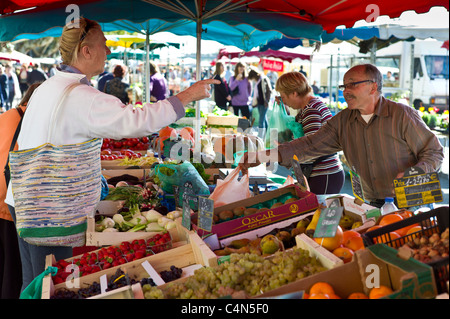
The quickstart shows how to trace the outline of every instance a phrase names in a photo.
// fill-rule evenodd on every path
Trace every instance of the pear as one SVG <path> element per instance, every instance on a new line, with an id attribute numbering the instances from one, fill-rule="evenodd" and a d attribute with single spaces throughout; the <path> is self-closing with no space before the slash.
<path id="1" fill-rule="evenodd" d="M 234 207 L 233 212 L 235 216 L 239 217 L 243 216 L 246 209 L 246 207 L 242 206 L 240 206 L 235 208 Z"/>
<path id="2" fill-rule="evenodd" d="M 305 228 L 309 225 L 310 221 L 308 218 L 303 218 L 305 219 L 301 219 L 297 224 L 296 227 L 299 228 Z"/>
<path id="3" fill-rule="evenodd" d="M 246 210 L 245 208 L 244 215 L 247 216 L 248 216 L 257 212 L 259 210 L 256 208 L 247 208 Z"/>
<path id="4" fill-rule="evenodd" d="M 219 217 L 221 220 L 225 220 L 232 219 L 234 217 L 234 213 L 233 212 L 229 210 L 224 210 L 226 211 L 223 211 L 219 213 Z"/>
<path id="5" fill-rule="evenodd" d="M 340 220 L 339 225 L 340 226 L 344 229 L 350 229 L 352 226 L 354 222 L 354 219 L 351 217 L 347 215 L 343 215 Z"/>
<path id="6" fill-rule="evenodd" d="M 282 230 L 283 231 L 279 231 L 276 235 L 276 237 L 280 240 L 285 244 L 289 242 L 290 241 L 292 237 L 290 232 Z"/>
<path id="7" fill-rule="evenodd" d="M 285 204 L 281 202 L 277 202 L 275 203 L 271 206 L 271 209 L 274 209 L 283 205 Z"/>
<path id="8" fill-rule="evenodd" d="M 269 255 L 274 253 L 282 248 L 282 242 L 275 236 L 270 234 L 263 237 L 260 243 L 261 250 L 263 254 L 265 254 Z"/>
<path id="9" fill-rule="evenodd" d="M 351 227 L 351 229 L 355 229 L 363 225 L 364 224 L 360 221 L 356 221 L 358 222 L 354 222 Z"/>
<path id="10" fill-rule="evenodd" d="M 296 201 L 299 199 L 297 198 L 293 197 L 288 199 L 283 203 L 286 204 L 291 203 Z"/>
<path id="11" fill-rule="evenodd" d="M 306 230 L 306 228 L 304 227 L 296 227 L 291 230 L 291 236 L 294 237 L 305 232 Z"/>
<path id="12" fill-rule="evenodd" d="M 241 238 L 243 239 L 238 239 L 231 241 L 229 245 L 228 246 L 233 248 L 238 249 L 248 245 L 250 242 L 250 240 L 246 238 Z"/>

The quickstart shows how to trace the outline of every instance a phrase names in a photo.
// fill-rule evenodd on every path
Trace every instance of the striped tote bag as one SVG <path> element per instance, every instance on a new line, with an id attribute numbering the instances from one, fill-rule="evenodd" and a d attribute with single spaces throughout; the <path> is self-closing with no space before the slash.
<path id="1" fill-rule="evenodd" d="M 87 216 L 93 214 L 101 195 L 101 171 L 100 152 L 102 140 L 97 138 L 82 143 L 67 145 L 54 145 L 47 143 L 33 149 L 15 151 L 10 153 L 11 184 L 15 203 L 16 221 L 16 226 L 19 236 L 31 244 L 45 246 L 65 246 L 76 247 L 85 245 L 87 222 Z M 56 115 L 65 98 L 75 85 L 70 85 L 63 95 L 52 116 L 52 123 L 56 123 Z M 50 138 L 52 130 L 52 125 L 48 133 Z"/>

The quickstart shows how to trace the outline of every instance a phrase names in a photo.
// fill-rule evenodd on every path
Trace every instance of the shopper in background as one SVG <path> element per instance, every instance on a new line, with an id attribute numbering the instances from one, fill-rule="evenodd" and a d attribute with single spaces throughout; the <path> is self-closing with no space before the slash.
<path id="1" fill-rule="evenodd" d="M 29 86 L 27 82 L 28 74 L 28 68 L 26 64 L 24 62 L 21 66 L 21 68 L 18 75 L 19 81 L 19 85 L 22 96 L 26 92 Z"/>
<path id="2" fill-rule="evenodd" d="M 229 93 L 228 86 L 223 76 L 224 72 L 224 67 L 222 63 L 221 62 L 217 62 L 215 66 L 215 71 L 213 75 L 214 76 L 213 78 L 220 81 L 221 83 L 217 85 L 214 85 L 214 98 L 216 105 L 220 108 L 224 110 L 228 110 L 228 104 L 231 100 L 231 96 Z"/>
<path id="3" fill-rule="evenodd" d="M 163 100 L 169 97 L 168 83 L 166 79 L 160 72 L 158 66 L 154 62 L 150 61 L 150 101 L 156 101 Z"/>
<path id="4" fill-rule="evenodd" d="M 60 43 L 60 53 L 63 62 L 55 75 L 39 86 L 28 104 L 18 139 L 18 150 L 29 150 L 48 142 L 55 145 L 62 145 L 83 143 L 94 138 L 110 138 L 117 139 L 147 136 L 185 116 L 185 106 L 190 103 L 210 96 L 211 84 L 216 84 L 220 82 L 212 79 L 197 82 L 185 90 L 170 98 L 138 108 L 124 104 L 116 97 L 99 91 L 91 86 L 88 80 L 104 71 L 106 58 L 110 51 L 106 44 L 106 39 L 98 23 L 85 18 L 81 18 L 70 25 L 66 25 L 63 30 Z M 19 237 L 19 245 L 22 264 L 23 284 L 22 289 L 28 286 L 33 279 L 44 271 L 45 257 L 50 254 L 54 255 L 56 260 L 72 257 L 72 247 L 58 246 L 40 246 L 29 244 Z M 50 126 L 51 116 L 66 88 L 77 82 L 82 83 L 70 92 L 58 113 L 58 122 L 53 131 L 53 137 L 47 140 Z M 15 217 L 13 190 L 8 186 L 6 202 L 14 221 Z M 102 186 L 100 177 L 97 185 Z"/>
<path id="5" fill-rule="evenodd" d="M 28 73 L 27 79 L 27 83 L 29 86 L 37 82 L 42 82 L 49 78 L 48 77 L 46 73 L 41 69 L 39 64 L 38 63 L 34 63 L 36 64 L 33 64 L 31 72 Z"/>
<path id="6" fill-rule="evenodd" d="M 301 163 L 322 156 L 342 151 L 349 165 L 349 169 L 359 175 L 365 200 L 374 206 L 380 207 L 384 204 L 385 198 L 395 196 L 393 183 L 394 179 L 403 177 L 405 171 L 414 166 L 418 167 L 427 173 L 436 172 L 442 164 L 444 157 L 443 148 L 435 134 L 430 130 L 416 110 L 410 106 L 388 100 L 382 94 L 382 76 L 380 72 L 374 65 L 368 64 L 354 66 L 345 73 L 342 88 L 348 107 L 338 113 L 330 119 L 314 134 L 305 136 L 263 153 L 251 154 L 245 153 L 241 160 L 240 167 L 245 172 L 251 167 L 257 165 L 262 161 L 266 161 L 265 156 L 271 156 L 269 160 L 276 161 L 285 166 L 291 166 L 293 155 L 297 156 Z"/>
<path id="7" fill-rule="evenodd" d="M 100 75 L 99 73 L 97 84 L 97 89 L 102 92 L 104 92 L 105 86 L 107 81 L 114 79 L 114 74 L 110 72 L 107 71 L 106 67 L 105 65 L 105 69 Z"/>
<path id="8" fill-rule="evenodd" d="M 120 99 L 122 103 L 126 104 L 129 102 L 128 95 L 126 91 L 130 85 L 124 81 L 123 78 L 125 74 L 126 70 L 124 66 L 120 65 L 116 65 L 113 71 L 114 78 L 106 82 L 104 90 L 105 93 L 110 94 Z"/>
<path id="9" fill-rule="evenodd" d="M 29 99 L 34 91 L 40 85 L 40 81 L 30 86 L 17 107 L 6 112 L 0 116 L 0 151 L 0 168 L 2 172 L 0 175 L 0 299 L 15 299 L 19 298 L 22 282 L 22 269 L 16 228 L 12 217 L 5 202 L 8 182 L 6 176 L 3 172 L 7 165 L 8 157 L 15 133 L 19 123 L 25 111 Z M 15 143 L 14 150 L 18 148 L 17 143 Z"/>
<path id="10" fill-rule="evenodd" d="M 251 104 L 253 108 L 258 108 L 259 117 L 258 115 L 259 120 L 258 125 L 260 133 L 260 137 L 264 137 L 266 131 L 268 127 L 267 112 L 269 105 L 270 100 L 272 93 L 272 87 L 268 78 L 261 72 L 255 68 L 251 67 L 248 75 L 248 79 L 254 83 L 252 92 L 253 92 Z"/>
<path id="11" fill-rule="evenodd" d="M 248 119 L 250 119 L 249 100 L 251 93 L 252 88 L 250 82 L 247 77 L 245 65 L 239 61 L 235 66 L 234 75 L 230 77 L 229 88 L 230 95 L 232 96 L 231 102 L 235 115 L 239 116 L 239 110 L 242 115 Z M 237 93 L 233 94 L 237 89 L 238 91 Z"/>
<path id="12" fill-rule="evenodd" d="M 6 106 L 8 99 L 8 90 L 9 92 L 8 85 L 8 80 L 7 76 L 6 76 L 3 65 L 0 64 L 0 111 L 6 111 Z"/>
<path id="13" fill-rule="evenodd" d="M 12 108 L 14 101 L 16 97 L 20 98 L 21 96 L 19 85 L 19 84 L 16 73 L 15 73 L 11 64 L 6 64 L 5 69 L 5 74 L 7 78 L 8 84 L 8 98 L 6 104 L 6 110 L 8 110 Z"/>
<path id="14" fill-rule="evenodd" d="M 328 120 L 332 118 L 332 114 L 326 105 L 317 97 L 313 95 L 312 89 L 309 85 L 306 78 L 299 72 L 288 72 L 280 76 L 276 83 L 275 89 L 280 93 L 280 97 L 283 103 L 293 109 L 299 110 L 296 116 L 296 121 L 303 125 L 304 136 L 311 135 L 318 131 Z M 333 153 L 306 161 L 300 165 L 307 178 L 311 192 L 318 194 L 339 194 L 345 181 L 345 175 L 337 153 Z"/>

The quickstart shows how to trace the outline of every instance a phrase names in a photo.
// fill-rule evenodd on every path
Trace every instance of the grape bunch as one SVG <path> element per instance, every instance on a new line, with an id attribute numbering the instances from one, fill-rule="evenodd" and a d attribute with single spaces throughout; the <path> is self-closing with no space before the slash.
<path id="1" fill-rule="evenodd" d="M 166 283 L 177 279 L 181 277 L 182 273 L 182 269 L 177 267 L 173 265 L 170 268 L 170 270 L 165 270 L 160 273 L 161 278 L 166 282 Z"/>
<path id="2" fill-rule="evenodd" d="M 91 297 L 97 295 L 101 293 L 100 285 L 98 282 L 94 282 L 88 287 L 79 289 L 78 292 L 78 297 L 81 299 L 83 299 Z"/>
<path id="3" fill-rule="evenodd" d="M 204 267 L 197 270 L 182 283 L 174 282 L 169 283 L 159 292 L 155 292 L 160 288 L 152 287 L 152 293 L 144 294 L 145 298 L 152 298 L 152 296 L 164 294 L 164 298 L 171 299 L 189 299 L 193 298 L 202 299 L 218 298 L 230 295 L 241 294 L 255 296 L 280 287 L 286 284 L 320 272 L 326 270 L 316 258 L 310 256 L 308 251 L 299 248 L 295 248 L 287 251 L 275 253 L 272 258 L 266 259 L 256 254 L 230 254 L 230 260 L 215 267 Z"/>
<path id="4" fill-rule="evenodd" d="M 141 278 L 140 283 L 143 288 L 145 285 L 156 286 L 156 285 L 152 278 L 148 277 L 142 279 Z M 133 279 L 132 281 L 134 281 Z M 133 283 L 134 285 L 134 282 Z"/>
<path id="5" fill-rule="evenodd" d="M 54 295 L 49 298 L 51 299 L 79 299 L 79 297 L 77 293 L 71 290 L 63 288 L 64 289 L 59 289 L 56 291 L 55 291 Z"/>

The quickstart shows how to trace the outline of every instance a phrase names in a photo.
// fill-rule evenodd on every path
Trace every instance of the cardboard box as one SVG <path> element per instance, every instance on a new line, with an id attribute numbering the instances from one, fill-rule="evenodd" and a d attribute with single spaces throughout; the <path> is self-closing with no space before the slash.
<path id="1" fill-rule="evenodd" d="M 375 218 L 367 218 L 366 213 L 367 212 L 375 208 L 372 206 L 365 203 L 358 203 L 355 198 L 351 196 L 346 194 L 341 194 L 343 195 L 334 196 L 326 198 L 325 202 L 328 207 L 335 198 L 339 199 L 341 205 L 344 209 L 343 215 L 347 215 L 351 217 L 356 221 L 360 221 L 364 224 L 358 228 L 352 229 L 360 233 L 364 233 L 368 229 L 376 224 Z"/>
<path id="2" fill-rule="evenodd" d="M 206 125 L 228 126 L 236 126 L 237 128 L 239 119 L 242 119 L 242 117 L 234 116 L 224 116 L 208 115 L 206 122 Z"/>
<path id="3" fill-rule="evenodd" d="M 328 282 L 334 289 L 336 294 L 342 298 L 347 298 L 347 296 L 354 292 L 362 292 L 369 295 L 371 287 L 376 284 L 379 278 L 379 284 L 388 286 L 395 292 L 390 295 L 385 297 L 385 299 L 427 299 L 434 298 L 437 292 L 431 267 L 417 261 L 412 258 L 404 260 L 397 256 L 396 250 L 383 244 L 378 244 L 365 249 L 357 251 L 354 258 L 351 262 L 305 278 L 283 286 L 265 293 L 255 298 L 271 298 L 294 292 L 301 291 L 309 292 L 309 288 L 315 283 L 320 282 Z"/>
<path id="4" fill-rule="evenodd" d="M 106 274 L 108 278 L 116 272 L 118 268 L 127 273 L 130 279 L 141 280 L 142 278 L 149 277 L 148 273 L 142 265 L 143 262 L 148 261 L 155 270 L 158 273 L 164 270 L 169 270 L 170 266 L 174 265 L 179 268 L 183 268 L 198 264 L 204 266 L 212 266 L 217 265 L 217 260 L 216 256 L 201 239 L 197 234 L 191 231 L 189 232 L 179 224 L 181 235 L 185 235 L 187 240 L 179 243 L 184 243 L 169 250 L 150 256 L 133 261 L 114 267 L 81 277 L 79 281 L 79 287 L 75 288 L 67 287 L 66 283 L 54 285 L 50 274 L 44 277 L 42 287 L 42 299 L 49 299 L 57 289 L 66 288 L 70 290 L 78 291 L 78 289 L 87 287 L 95 281 L 99 282 L 101 276 Z M 50 266 L 56 261 L 54 255 L 47 255 L 46 260 L 46 267 Z M 69 261 L 78 257 L 74 257 L 66 260 Z M 97 296 L 98 299 L 104 296 Z"/>
<path id="5" fill-rule="evenodd" d="M 269 200 L 277 198 L 285 194 L 291 194 L 300 198 L 296 201 L 263 212 L 255 213 L 249 216 L 234 219 L 216 224 L 213 224 L 211 232 L 217 234 L 219 239 L 231 236 L 264 226 L 286 219 L 312 211 L 319 207 L 316 195 L 310 192 L 302 191 L 297 185 L 291 185 L 268 192 L 246 199 L 215 208 L 214 215 L 226 210 L 230 210 L 240 206 L 248 207 L 265 202 Z M 202 236 L 209 233 L 202 230 L 197 227 L 197 213 L 192 216 L 192 227 Z"/>

